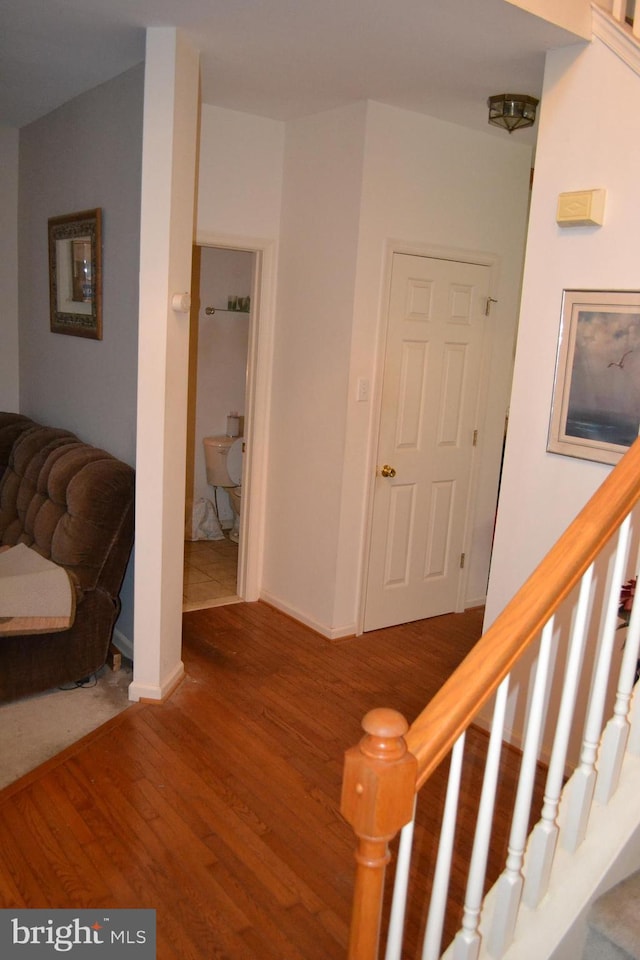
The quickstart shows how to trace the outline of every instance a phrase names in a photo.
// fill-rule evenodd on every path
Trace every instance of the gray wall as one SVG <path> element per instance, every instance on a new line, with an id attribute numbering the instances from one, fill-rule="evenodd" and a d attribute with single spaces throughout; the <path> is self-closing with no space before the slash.
<path id="1" fill-rule="evenodd" d="M 19 131 L 15 128 L 0 126 L 0 301 L 2 305 L 0 312 L 0 410 L 14 412 L 18 410 L 18 288 L 17 276 L 18 172 L 18 155 Z"/>
<path id="2" fill-rule="evenodd" d="M 72 430 L 83 440 L 102 447 L 135 466 L 138 296 L 142 131 L 144 68 L 140 65 L 69 102 L 20 131 L 19 214 L 19 333 L 20 411 L 42 423 Z M 47 218 L 101 206 L 103 217 L 103 339 L 99 341 L 49 332 Z M 131 562 L 122 592 L 123 609 L 117 628 L 132 641 L 133 609 L 133 582 Z"/>

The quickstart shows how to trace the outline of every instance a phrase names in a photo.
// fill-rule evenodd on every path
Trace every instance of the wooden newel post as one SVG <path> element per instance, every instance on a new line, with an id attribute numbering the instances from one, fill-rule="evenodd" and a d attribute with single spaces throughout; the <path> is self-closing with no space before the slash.
<path id="1" fill-rule="evenodd" d="M 386 866 L 390 859 L 389 842 L 412 817 L 415 791 L 417 762 L 408 751 L 403 736 L 408 731 L 408 723 L 398 711 L 380 708 L 368 712 L 361 723 L 366 734 L 359 744 L 346 752 L 343 780 L 341 811 L 345 819 L 353 828 L 358 840 L 356 852 L 356 875 L 348 956 L 349 960 L 377 960 Z"/>

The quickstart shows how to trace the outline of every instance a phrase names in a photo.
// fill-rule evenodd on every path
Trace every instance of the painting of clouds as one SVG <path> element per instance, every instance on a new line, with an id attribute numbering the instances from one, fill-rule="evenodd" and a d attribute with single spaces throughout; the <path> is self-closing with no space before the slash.
<path id="1" fill-rule="evenodd" d="M 565 291 L 563 343 L 559 353 L 556 390 L 562 392 L 562 397 L 554 397 L 554 410 L 548 450 L 613 463 L 638 436 L 640 421 L 640 298 L 638 294 L 610 294 L 611 304 L 606 302 L 607 294 L 601 294 L 603 303 L 594 302 L 594 294 L 586 291 Z M 614 302 L 623 299 L 634 302 Z"/>

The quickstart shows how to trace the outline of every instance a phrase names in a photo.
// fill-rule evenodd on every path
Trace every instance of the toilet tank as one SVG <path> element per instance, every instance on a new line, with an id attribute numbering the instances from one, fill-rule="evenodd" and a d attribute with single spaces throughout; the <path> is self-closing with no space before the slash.
<path id="1" fill-rule="evenodd" d="M 207 482 L 213 486 L 230 487 L 234 485 L 227 472 L 227 456 L 230 448 L 236 438 L 224 436 L 212 436 L 203 438 Z"/>

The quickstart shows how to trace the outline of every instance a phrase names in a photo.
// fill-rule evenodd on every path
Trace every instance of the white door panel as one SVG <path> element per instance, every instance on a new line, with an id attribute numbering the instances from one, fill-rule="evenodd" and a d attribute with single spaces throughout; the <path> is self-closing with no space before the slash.
<path id="1" fill-rule="evenodd" d="M 489 267 L 481 265 L 399 254 L 393 257 L 378 455 L 364 623 L 365 631 L 452 611 L 456 606 L 468 502 L 484 330 L 484 313 L 489 291 Z M 385 463 L 395 469 L 395 476 L 383 477 L 380 470 Z"/>

